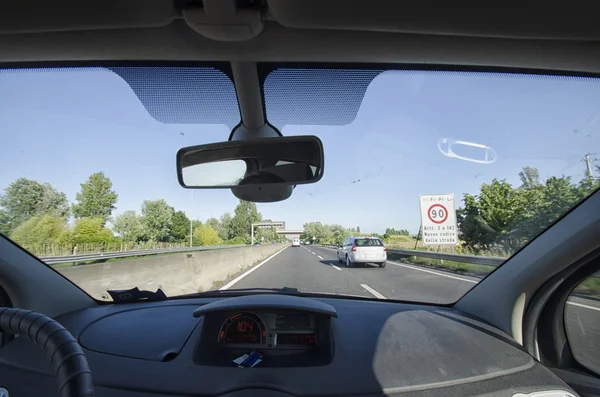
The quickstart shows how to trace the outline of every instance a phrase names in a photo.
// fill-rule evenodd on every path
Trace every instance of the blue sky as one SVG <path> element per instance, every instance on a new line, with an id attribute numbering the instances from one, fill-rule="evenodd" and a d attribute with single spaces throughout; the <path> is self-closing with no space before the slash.
<path id="1" fill-rule="evenodd" d="M 258 204 L 259 211 L 267 218 L 286 221 L 288 228 L 300 228 L 308 221 L 336 223 L 370 232 L 383 232 L 386 227 L 406 228 L 415 233 L 419 226 L 419 194 L 454 193 L 459 205 L 463 192 L 476 193 L 480 185 L 497 176 L 518 185 L 518 172 L 525 165 L 537 167 L 542 177 L 569 174 L 577 180 L 583 176 L 585 165 L 581 160 L 585 153 L 596 153 L 600 145 L 600 84 L 599 80 L 480 74 L 389 71 L 377 76 L 368 87 L 355 121 L 345 126 L 295 125 L 280 126 L 284 135 L 318 135 L 324 143 L 326 164 L 324 178 L 317 184 L 298 186 L 290 199 L 278 203 Z M 116 214 L 132 209 L 139 211 L 142 200 L 164 198 L 171 205 L 196 219 L 205 220 L 234 210 L 238 200 L 227 190 L 185 190 L 178 185 L 175 169 L 175 154 L 180 147 L 227 140 L 230 128 L 223 124 L 164 124 L 152 118 L 129 85 L 114 72 L 96 69 L 46 72 L 0 72 L 0 190 L 20 176 L 50 183 L 73 201 L 83 182 L 94 172 L 102 171 L 110 178 L 119 196 Z M 483 144 L 493 148 L 498 157 L 493 164 L 481 164 L 447 157 L 438 150 L 437 143 L 442 137 Z"/>

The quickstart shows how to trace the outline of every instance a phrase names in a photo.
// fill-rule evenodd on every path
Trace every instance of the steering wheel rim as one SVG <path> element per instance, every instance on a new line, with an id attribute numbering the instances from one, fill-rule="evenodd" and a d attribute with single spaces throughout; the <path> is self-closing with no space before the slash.
<path id="1" fill-rule="evenodd" d="M 72 334 L 56 321 L 39 313 L 20 309 L 0 307 L 0 331 L 18 335 L 29 339 L 42 349 L 51 362 L 54 369 L 58 385 L 59 395 L 63 397 L 94 397 L 94 392 L 91 371 L 85 354 Z"/>

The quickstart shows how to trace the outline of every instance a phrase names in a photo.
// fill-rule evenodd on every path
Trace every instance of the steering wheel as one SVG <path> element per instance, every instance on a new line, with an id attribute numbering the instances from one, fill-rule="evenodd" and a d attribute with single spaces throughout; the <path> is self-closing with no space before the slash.
<path id="1" fill-rule="evenodd" d="M 18 335 L 29 339 L 41 348 L 50 360 L 54 369 L 60 397 L 92 397 L 94 394 L 91 371 L 84 353 L 77 341 L 64 327 L 54 320 L 41 314 L 32 311 L 0 307 L 0 331 Z"/>

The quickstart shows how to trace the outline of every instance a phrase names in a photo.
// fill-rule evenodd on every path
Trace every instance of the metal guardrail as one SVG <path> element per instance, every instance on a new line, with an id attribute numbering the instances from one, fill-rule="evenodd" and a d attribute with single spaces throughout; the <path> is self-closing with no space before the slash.
<path id="1" fill-rule="evenodd" d="M 451 254 L 425 251 L 394 249 L 387 249 L 387 252 L 398 255 L 407 257 L 411 256 L 452 261 L 464 263 L 476 264 L 497 267 L 499 266 L 507 260 L 506 258 L 478 256 L 469 255 Z M 340 246 L 333 244 L 319 244 L 322 246 L 330 248 L 337 248 Z"/>
<path id="2" fill-rule="evenodd" d="M 77 262 L 96 261 L 107 259 L 161 254 L 168 253 L 178 253 L 199 251 L 221 249 L 245 247 L 249 245 L 227 245 L 223 246 L 195 247 L 154 249 L 129 251 L 109 252 L 104 252 L 88 254 L 43 257 L 39 258 L 47 264 L 73 263 Z M 411 256 L 435 259 L 448 260 L 458 262 L 476 264 L 497 267 L 501 265 L 506 259 L 505 258 L 452 254 L 424 251 L 393 249 L 386 250 L 393 254 L 407 257 Z M 338 246 L 334 244 L 319 244 L 322 246 L 336 249 Z"/>
<path id="3" fill-rule="evenodd" d="M 104 252 L 89 254 L 72 255 L 62 256 L 40 257 L 39 259 L 50 265 L 54 264 L 93 261 L 108 259 L 161 254 L 168 253 L 178 253 L 200 251 L 231 248 L 246 247 L 250 245 L 227 245 L 223 246 L 196 247 L 176 248 L 153 249 L 130 251 L 108 252 Z"/>

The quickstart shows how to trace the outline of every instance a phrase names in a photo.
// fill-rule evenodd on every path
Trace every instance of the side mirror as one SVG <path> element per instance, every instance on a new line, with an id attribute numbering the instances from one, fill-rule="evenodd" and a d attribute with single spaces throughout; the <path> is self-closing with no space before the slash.
<path id="1" fill-rule="evenodd" d="M 275 185 L 291 186 L 318 182 L 323 177 L 324 156 L 322 142 L 315 136 L 295 136 L 256 139 L 237 141 L 231 141 L 188 147 L 180 149 L 177 154 L 177 167 L 178 179 L 181 186 L 187 188 L 243 188 L 255 186 L 263 187 Z"/>

